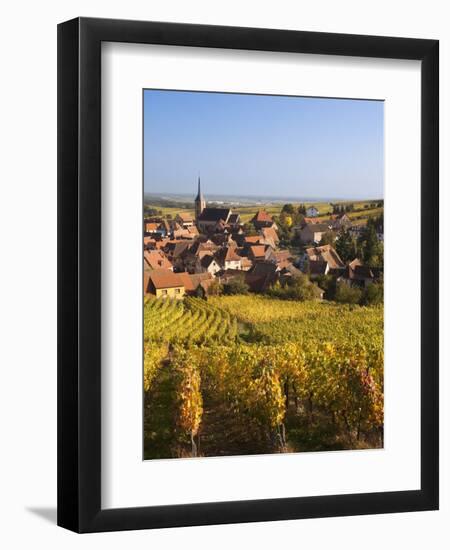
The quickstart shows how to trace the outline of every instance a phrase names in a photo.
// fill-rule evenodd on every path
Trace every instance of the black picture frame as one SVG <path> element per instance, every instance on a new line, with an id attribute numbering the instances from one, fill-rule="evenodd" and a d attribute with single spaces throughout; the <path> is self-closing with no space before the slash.
<path id="1" fill-rule="evenodd" d="M 430 510 L 438 509 L 439 478 L 438 415 L 438 252 L 439 102 L 438 91 L 439 42 L 433 40 L 335 34 L 263 29 L 85 18 L 78 18 L 58 25 L 58 525 L 77 532 L 89 532 L 262 521 Z M 160 506 L 101 510 L 101 503 L 101 125 L 101 45 L 102 41 L 352 56 L 421 60 L 421 427 L 421 490 Z"/>

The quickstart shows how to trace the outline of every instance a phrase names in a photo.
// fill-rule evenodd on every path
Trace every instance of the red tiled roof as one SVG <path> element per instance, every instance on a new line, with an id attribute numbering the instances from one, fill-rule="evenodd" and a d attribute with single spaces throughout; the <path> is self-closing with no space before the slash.
<path id="1" fill-rule="evenodd" d="M 262 222 L 271 222 L 272 224 L 273 220 L 272 217 L 265 211 L 263 210 L 259 210 L 256 214 L 253 219 L 253 221 Z"/>
<path id="2" fill-rule="evenodd" d="M 254 257 L 264 257 L 265 255 L 265 249 L 264 245 L 255 245 L 250 247 L 251 252 Z"/>
<path id="3" fill-rule="evenodd" d="M 154 245 L 155 249 L 159 250 L 165 247 L 168 242 L 168 239 L 165 239 L 161 240 L 157 240 Z"/>
<path id="4" fill-rule="evenodd" d="M 155 269 L 170 269 L 173 267 L 171 263 L 166 256 L 163 251 L 159 250 L 149 250 L 151 251 L 144 250 L 144 259 L 150 268 Z"/>
<path id="5" fill-rule="evenodd" d="M 340 257 L 334 248 L 330 245 L 322 245 L 324 246 L 311 247 L 306 249 L 306 253 L 310 261 L 322 261 L 327 262 L 331 269 L 343 268 L 345 265 Z"/>
<path id="6" fill-rule="evenodd" d="M 193 220 L 193 218 L 191 214 L 185 212 L 182 212 L 177 214 L 177 216 L 184 222 L 192 222 Z"/>
<path id="7" fill-rule="evenodd" d="M 145 231 L 148 232 L 156 231 L 158 228 L 160 223 L 148 222 L 146 223 L 145 224 Z"/>
<path id="8" fill-rule="evenodd" d="M 241 260 L 241 256 L 239 256 L 236 252 L 236 247 L 234 246 L 227 246 L 219 250 L 217 254 L 217 258 L 222 262 L 231 261 L 239 261 Z"/>
<path id="9" fill-rule="evenodd" d="M 256 244 L 260 242 L 261 241 L 261 237 L 259 236 L 246 236 L 244 240 L 245 243 L 250 244 Z"/>
<path id="10" fill-rule="evenodd" d="M 203 282 L 213 280 L 212 274 L 208 273 L 190 274 L 186 272 L 182 272 L 177 274 L 182 281 L 186 291 L 191 292 L 195 291 L 199 285 Z"/>
<path id="11" fill-rule="evenodd" d="M 275 229 L 272 227 L 268 227 L 270 228 L 263 228 L 262 227 L 261 232 L 264 238 L 267 239 L 272 240 L 275 244 L 279 242 L 279 238 L 277 233 Z"/>
<path id="12" fill-rule="evenodd" d="M 277 262 L 285 261 L 292 257 L 292 256 L 289 250 L 280 250 L 272 252 L 272 255 Z"/>
<path id="13" fill-rule="evenodd" d="M 147 273 L 155 289 L 159 289 L 179 287 L 184 287 L 183 280 L 179 276 L 179 274 L 176 274 L 171 271 L 167 269 L 157 269 Z"/>

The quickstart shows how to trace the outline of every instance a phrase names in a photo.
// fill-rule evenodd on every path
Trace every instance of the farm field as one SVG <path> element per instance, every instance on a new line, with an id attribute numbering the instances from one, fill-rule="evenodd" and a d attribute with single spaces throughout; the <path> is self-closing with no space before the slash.
<path id="1" fill-rule="evenodd" d="M 211 297 L 206 301 L 196 297 L 176 301 L 147 298 L 144 303 L 144 459 L 198 456 L 220 456 L 264 453 L 317 451 L 382 447 L 383 440 L 383 308 L 342 305 L 325 302 L 294 302 L 253 295 Z"/>
<path id="2" fill-rule="evenodd" d="M 246 223 L 250 221 L 259 208 L 263 209 L 272 216 L 279 216 L 283 205 L 278 203 L 276 204 L 236 206 L 232 207 L 233 211 L 240 214 L 242 223 Z M 357 224 L 365 223 L 369 216 L 377 216 L 383 212 L 383 208 L 370 208 L 371 201 L 357 201 L 351 203 L 357 211 L 347 213 L 348 217 Z M 168 207 L 146 202 L 147 207 L 160 212 L 163 217 L 169 215 L 174 217 L 179 213 L 186 213 L 194 216 L 194 208 L 185 208 L 173 206 Z M 327 202 L 306 202 L 302 203 L 307 207 L 314 205 L 319 211 L 318 220 L 324 220 L 328 219 L 333 207 Z M 293 203 L 294 207 L 298 208 L 301 203 Z M 343 205 L 350 204 L 343 201 L 338 203 Z"/>

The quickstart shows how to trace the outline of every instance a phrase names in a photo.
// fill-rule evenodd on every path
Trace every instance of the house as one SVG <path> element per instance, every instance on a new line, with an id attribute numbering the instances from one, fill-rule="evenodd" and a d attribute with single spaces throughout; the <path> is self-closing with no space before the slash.
<path id="1" fill-rule="evenodd" d="M 144 236 L 143 240 L 144 248 L 145 249 L 151 249 L 155 248 L 156 241 L 157 240 L 150 236 Z"/>
<path id="2" fill-rule="evenodd" d="M 152 236 L 165 237 L 170 233 L 170 228 L 166 220 L 159 221 L 155 221 L 155 219 L 151 220 L 146 220 L 144 223 L 144 235 L 148 236 Z"/>
<path id="3" fill-rule="evenodd" d="M 181 271 L 186 271 L 193 273 L 203 272 L 204 270 L 201 264 L 202 258 L 209 256 L 214 256 L 219 247 L 210 240 L 204 240 L 198 239 L 181 255 L 180 260 L 184 267 Z M 177 268 L 180 266 L 177 263 Z"/>
<path id="4" fill-rule="evenodd" d="M 312 217 L 310 218 L 316 217 L 319 215 L 319 211 L 318 210 L 315 206 L 312 205 L 306 209 L 306 217 Z"/>
<path id="5" fill-rule="evenodd" d="M 300 277 L 303 275 L 302 272 L 291 263 L 286 264 L 283 268 L 279 270 L 278 274 L 280 283 L 283 285 L 287 283 L 289 281 L 296 278 L 296 277 Z"/>
<path id="6" fill-rule="evenodd" d="M 178 260 L 189 250 L 192 245 L 193 244 L 186 240 L 184 241 L 179 241 L 173 240 L 168 242 L 164 248 L 166 254 L 173 263 Z"/>
<path id="7" fill-rule="evenodd" d="M 321 240 L 323 235 L 331 230 L 330 224 L 326 223 L 318 223 L 320 224 L 312 223 L 307 223 L 302 226 L 297 232 L 302 243 L 319 243 Z"/>
<path id="8" fill-rule="evenodd" d="M 323 262 L 328 264 L 328 269 L 342 269 L 346 266 L 334 248 L 330 245 L 325 245 L 321 246 L 307 248 L 305 251 L 307 266 L 314 262 Z M 314 269 L 318 269 L 317 264 Z"/>
<path id="9" fill-rule="evenodd" d="M 230 226 L 231 231 L 238 231 L 240 228 L 241 223 L 240 218 L 240 214 L 236 213 L 232 213 L 229 217 L 228 222 L 229 228 Z"/>
<path id="10" fill-rule="evenodd" d="M 231 213 L 231 209 L 227 208 L 216 208 L 206 207 L 199 214 L 197 218 L 197 226 L 199 231 L 206 232 L 211 231 L 217 226 L 218 222 L 225 224 L 227 224 Z"/>
<path id="11" fill-rule="evenodd" d="M 158 269 L 167 269 L 173 271 L 173 266 L 165 254 L 162 250 L 144 250 L 144 269 L 149 269 L 153 270 Z"/>
<path id="12" fill-rule="evenodd" d="M 226 234 L 230 232 L 229 225 L 222 219 L 221 219 L 213 226 L 212 230 L 217 234 L 225 233 Z"/>
<path id="13" fill-rule="evenodd" d="M 173 229 L 172 234 L 174 239 L 181 239 L 192 240 L 196 238 L 199 234 L 197 228 L 194 226 L 188 227 L 186 228 L 176 223 Z"/>
<path id="14" fill-rule="evenodd" d="M 219 247 L 226 245 L 232 245 L 236 246 L 237 244 L 233 239 L 231 234 L 227 232 L 228 233 L 216 233 L 212 235 L 211 236 L 211 241 Z"/>
<path id="15" fill-rule="evenodd" d="M 157 233 L 158 231 L 159 223 L 155 222 L 144 222 L 144 231 L 145 235 L 153 235 Z"/>
<path id="16" fill-rule="evenodd" d="M 362 261 L 356 258 L 346 266 L 344 272 L 337 279 L 337 281 L 345 283 L 350 286 L 356 286 L 365 287 L 370 283 L 374 282 L 375 278 L 375 274 L 373 270 L 367 266 L 363 265 Z"/>
<path id="17" fill-rule="evenodd" d="M 262 239 L 261 242 L 263 244 L 267 244 L 271 246 L 272 248 L 276 248 L 278 246 L 279 242 L 279 238 L 277 232 L 274 227 L 265 227 L 260 230 L 260 234 Z"/>
<path id="18" fill-rule="evenodd" d="M 226 270 L 229 269 L 236 269 L 240 270 L 242 267 L 242 260 L 241 256 L 237 254 L 235 246 L 227 246 L 220 249 L 216 254 L 216 259 L 222 269 Z"/>
<path id="19" fill-rule="evenodd" d="M 190 227 L 187 227 L 187 231 L 189 234 L 191 239 L 192 238 L 196 238 L 199 236 L 199 232 L 196 226 L 194 225 Z"/>
<path id="20" fill-rule="evenodd" d="M 330 270 L 329 262 L 322 260 L 310 260 L 308 263 L 308 268 L 311 279 L 313 279 L 319 276 L 328 274 Z"/>
<path id="21" fill-rule="evenodd" d="M 292 256 L 289 250 L 275 250 L 269 249 L 267 256 L 267 260 L 275 264 L 278 270 L 283 269 L 286 265 L 291 263 Z"/>
<path id="22" fill-rule="evenodd" d="M 276 226 L 271 216 L 267 212 L 263 210 L 259 210 L 251 220 L 251 222 L 254 226 L 256 230 L 261 230 L 259 229 L 266 228 Z"/>
<path id="23" fill-rule="evenodd" d="M 185 212 L 181 212 L 176 215 L 175 220 L 182 228 L 186 229 L 194 226 L 194 220 L 191 214 Z"/>
<path id="24" fill-rule="evenodd" d="M 269 250 L 270 253 L 271 248 L 267 246 L 263 245 L 252 245 L 249 249 L 248 258 L 254 262 L 266 260 L 268 252 L 268 248 Z"/>
<path id="25" fill-rule="evenodd" d="M 209 239 L 207 240 L 202 240 L 198 239 L 192 246 L 190 250 L 191 253 L 201 258 L 203 255 L 208 254 L 214 255 L 219 249 L 219 246 Z"/>
<path id="26" fill-rule="evenodd" d="M 351 225 L 351 221 L 347 214 L 343 213 L 343 214 L 332 216 L 331 221 L 332 228 L 335 230 L 348 229 Z"/>
<path id="27" fill-rule="evenodd" d="M 167 220 L 163 219 L 160 223 L 158 230 L 159 234 L 160 232 L 161 237 L 164 237 L 169 236 L 171 229 L 169 224 Z"/>
<path id="28" fill-rule="evenodd" d="M 190 274 L 186 272 L 182 272 L 177 274 L 184 284 L 185 290 L 186 295 L 195 295 L 199 294 L 206 295 L 210 284 L 214 282 L 214 277 L 210 273 L 206 273 Z M 201 287 L 201 291 L 200 292 L 199 287 Z"/>
<path id="29" fill-rule="evenodd" d="M 245 271 L 249 271 L 253 266 L 254 265 L 252 261 L 248 258 L 243 256 L 242 258 L 241 256 L 241 270 Z"/>
<path id="30" fill-rule="evenodd" d="M 178 275 L 167 269 L 155 269 L 157 270 L 144 271 L 144 292 L 154 294 L 158 298 L 174 298 L 179 299 L 183 297 L 185 293 L 185 288 L 182 280 Z"/>
<path id="31" fill-rule="evenodd" d="M 243 240 L 242 240 L 244 248 L 245 247 L 251 247 L 251 246 L 260 244 L 261 245 L 265 244 L 264 242 L 264 238 L 260 235 L 256 236 L 244 236 Z"/>
<path id="32" fill-rule="evenodd" d="M 264 292 L 278 280 L 277 270 L 276 266 L 271 262 L 261 261 L 254 265 L 252 269 L 245 274 L 245 281 L 249 288 L 253 292 Z"/>
<path id="33" fill-rule="evenodd" d="M 206 272 L 213 276 L 221 270 L 221 266 L 211 254 L 207 254 L 200 259 L 198 261 L 195 269 L 196 273 L 202 273 Z"/>
<path id="34" fill-rule="evenodd" d="M 144 237 L 144 249 L 151 250 L 159 250 L 163 248 L 168 244 L 169 240 L 170 239 L 162 239 L 157 236 L 158 237 Z"/>

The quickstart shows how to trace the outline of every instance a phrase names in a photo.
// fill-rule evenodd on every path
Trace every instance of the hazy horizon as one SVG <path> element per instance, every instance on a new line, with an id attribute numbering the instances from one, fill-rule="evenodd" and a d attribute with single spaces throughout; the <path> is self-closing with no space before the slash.
<path id="1" fill-rule="evenodd" d="M 364 201 L 381 201 L 385 198 L 381 196 L 347 197 L 309 197 L 287 196 L 276 195 L 228 194 L 211 194 L 207 196 L 203 193 L 206 202 L 215 202 L 221 199 L 242 199 L 255 200 L 260 202 L 265 201 L 284 202 L 282 201 L 301 202 L 344 202 L 355 201 L 359 202 Z M 144 195 L 159 198 L 165 198 L 173 200 L 179 199 L 181 201 L 192 200 L 194 203 L 194 195 L 196 195 L 197 187 L 195 187 L 195 192 L 191 194 L 184 192 L 177 193 L 144 191 Z"/>
<path id="2" fill-rule="evenodd" d="M 270 96 L 217 93 L 144 90 L 144 189 L 145 193 L 195 196 L 197 191 L 197 179 L 200 174 L 204 198 L 218 196 L 293 199 L 300 201 L 359 200 L 384 197 L 384 105 L 382 101 Z"/>

